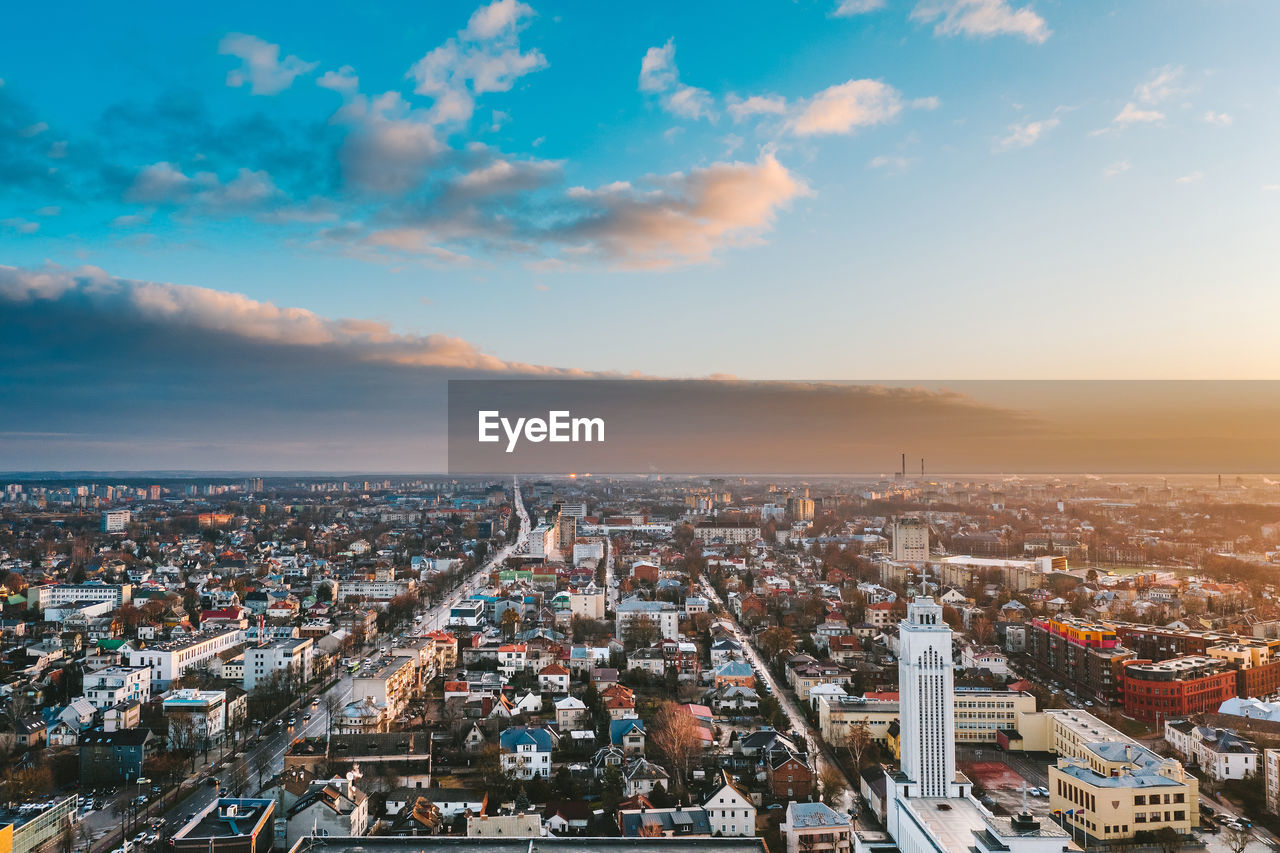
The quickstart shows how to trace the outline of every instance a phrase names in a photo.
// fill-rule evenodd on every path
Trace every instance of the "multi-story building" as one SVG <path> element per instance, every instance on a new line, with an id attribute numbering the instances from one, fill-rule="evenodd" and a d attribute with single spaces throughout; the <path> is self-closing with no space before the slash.
<path id="1" fill-rule="evenodd" d="M 123 666 L 111 666 L 83 674 L 83 689 L 85 697 L 97 710 L 103 711 L 123 702 L 134 701 L 144 704 L 150 700 L 151 690 L 151 668 L 144 666 L 133 667 Z"/>
<path id="2" fill-rule="evenodd" d="M 927 562 L 929 558 L 929 527 L 927 522 L 922 519 L 913 517 L 902 517 L 894 520 L 892 527 L 892 559 L 898 562 Z"/>
<path id="3" fill-rule="evenodd" d="M 102 513 L 100 526 L 101 532 L 108 533 L 125 533 L 131 520 L 131 510 L 110 510 Z"/>
<path id="4" fill-rule="evenodd" d="M 705 543 L 718 541 L 728 545 L 741 544 L 748 544 L 760 538 L 761 530 L 758 524 L 712 521 L 700 522 L 694 526 L 695 541 Z"/>
<path id="5" fill-rule="evenodd" d="M 334 620 L 336 626 L 346 631 L 358 648 L 374 640 L 378 635 L 376 611 L 369 609 L 357 609 L 340 613 Z"/>
<path id="6" fill-rule="evenodd" d="M 1057 814 L 1067 815 L 1067 823 L 1075 830 L 1086 835 L 1095 842 L 1114 843 L 1133 839 L 1139 832 L 1156 832 L 1168 828 L 1185 837 L 1196 824 L 1198 817 L 1198 782 L 1176 759 L 1163 759 L 1145 747 L 1132 742 L 1097 741 L 1083 744 L 1083 755 L 1079 757 L 1061 757 L 1049 769 L 1050 808 Z"/>
<path id="7" fill-rule="evenodd" d="M 169 847 L 175 853 L 207 853 L 218 850 L 228 853 L 271 853 L 274 845 L 273 818 L 276 806 L 276 799 L 218 798 L 193 815 L 173 834 Z"/>
<path id="8" fill-rule="evenodd" d="M 244 633 L 235 627 L 202 633 L 184 639 L 162 642 L 129 652 L 128 663 L 131 667 L 149 667 L 151 671 L 151 683 L 153 687 L 163 690 L 190 670 L 211 667 L 214 658 L 243 642 Z"/>
<path id="9" fill-rule="evenodd" d="M 1033 619 L 1027 638 L 1027 653 L 1043 671 L 1067 680 L 1082 697 L 1106 703 L 1118 702 L 1120 698 L 1121 669 L 1126 662 L 1135 659 L 1133 651 L 1121 645 L 1116 630 L 1110 625 L 1070 617 Z"/>
<path id="10" fill-rule="evenodd" d="M 1266 807 L 1271 814 L 1280 814 L 1280 749 L 1269 748 L 1264 751 L 1263 757 L 1264 773 L 1263 777 L 1264 783 Z"/>
<path id="11" fill-rule="evenodd" d="M 369 699 L 385 710 L 389 719 L 395 719 L 403 714 L 409 702 L 416 694 L 415 666 L 412 660 L 406 657 L 392 657 L 372 671 L 362 671 L 352 678 L 352 698 L 357 702 Z"/>
<path id="12" fill-rule="evenodd" d="M 248 691 L 273 678 L 281 678 L 301 684 L 311 680 L 313 641 L 309 638 L 276 639 L 245 649 L 245 669 L 243 687 Z"/>
<path id="13" fill-rule="evenodd" d="M 747 837 L 755 835 L 756 807 L 750 795 L 736 783 L 728 772 L 722 770 L 718 786 L 714 788 L 704 802 L 703 807 L 707 810 L 712 833 L 724 837 Z"/>
<path id="14" fill-rule="evenodd" d="M 29 594 L 37 600 L 39 609 L 59 608 L 68 605 L 89 602 L 103 602 L 109 604 L 109 609 L 114 610 L 132 601 L 132 584 L 111 584 L 91 582 L 80 584 L 56 584 L 34 587 Z"/>
<path id="15" fill-rule="evenodd" d="M 1205 656 L 1191 656 L 1154 663 L 1149 661 L 1131 661 L 1124 664 L 1122 689 L 1125 713 L 1139 720 L 1158 723 L 1169 718 L 1180 718 L 1196 713 L 1217 710 L 1224 701 L 1236 695 L 1236 673 L 1221 660 Z"/>
<path id="16" fill-rule="evenodd" d="M 675 640 L 679 638 L 679 609 L 673 604 L 663 601 L 650 601 L 637 598 L 627 598 L 618 605 L 615 612 L 615 629 L 617 637 L 625 640 L 627 636 L 627 626 L 634 620 L 646 618 L 656 627 L 661 638 L 667 640 Z"/>
<path id="17" fill-rule="evenodd" d="M 224 739 L 227 729 L 227 697 L 225 691 L 212 691 L 186 689 L 175 692 L 163 701 L 162 706 L 168 725 L 169 737 L 168 744 L 171 749 L 202 749 L 219 743 Z"/>

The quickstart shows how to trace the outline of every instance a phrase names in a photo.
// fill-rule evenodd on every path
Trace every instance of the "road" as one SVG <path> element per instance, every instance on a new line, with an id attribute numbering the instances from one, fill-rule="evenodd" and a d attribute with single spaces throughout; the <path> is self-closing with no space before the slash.
<path id="1" fill-rule="evenodd" d="M 854 797 L 858 789 L 855 781 L 850 779 L 842 766 L 834 760 L 819 733 L 811 726 L 790 694 L 783 690 L 768 667 L 764 663 L 733 615 L 725 608 L 726 616 L 732 627 L 735 638 L 741 645 L 757 676 L 764 681 L 790 722 L 793 731 L 803 733 L 809 746 L 809 758 L 811 768 L 820 781 L 827 768 L 833 768 L 845 782 L 845 789 L 835 807 L 847 812 L 854 808 Z M 715 589 L 704 577 L 702 583 L 705 595 L 724 609 L 724 603 Z"/>
<path id="2" fill-rule="evenodd" d="M 341 679 L 327 690 L 317 694 L 318 704 L 312 705 L 310 698 L 304 698 L 297 711 L 298 721 L 295 727 L 286 722 L 277 727 L 269 720 L 246 751 L 220 761 L 215 767 L 199 768 L 194 778 L 199 785 L 184 798 L 180 798 L 160 813 L 165 822 L 159 832 L 162 838 L 178 830 L 187 821 L 188 814 L 200 812 L 218 797 L 218 787 L 207 782 L 209 778 L 217 778 L 223 787 L 238 776 L 246 780 L 245 794 L 259 790 L 258 765 L 263 764 L 262 783 L 282 771 L 284 753 L 295 739 L 325 735 L 328 730 L 328 715 L 324 708 L 324 696 L 338 695 L 340 709 L 350 701 L 353 689 L 351 674 L 344 673 Z M 529 517 L 524 507 L 517 477 L 513 482 L 514 503 L 520 522 L 520 531 L 515 543 L 505 546 L 464 580 L 454 594 L 424 614 L 425 618 L 418 625 L 421 631 L 429 631 L 447 626 L 450 607 L 483 587 L 491 570 L 500 565 L 527 539 L 530 530 Z M 111 798 L 106 807 L 83 816 L 83 821 L 90 831 L 94 850 L 120 846 L 115 832 L 120 830 L 124 806 L 140 792 L 133 786 L 126 786 Z M 210 751 L 211 758 L 218 758 L 218 751 Z M 145 823 L 145 815 L 138 820 Z"/>
<path id="3" fill-rule="evenodd" d="M 418 623 L 422 631 L 430 631 L 447 627 L 450 610 L 456 604 L 483 588 L 490 572 L 501 565 L 509 557 L 521 549 L 525 545 L 531 529 L 529 518 L 524 506 L 520 490 L 518 478 L 513 478 L 514 506 L 520 522 L 520 530 L 515 542 L 505 546 L 463 581 L 455 591 L 437 606 L 427 611 L 422 620 Z"/>

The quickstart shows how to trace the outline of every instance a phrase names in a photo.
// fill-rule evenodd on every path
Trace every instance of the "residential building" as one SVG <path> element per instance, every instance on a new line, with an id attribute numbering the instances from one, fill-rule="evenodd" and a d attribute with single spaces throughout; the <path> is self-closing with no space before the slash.
<path id="1" fill-rule="evenodd" d="M 191 669 L 212 668 L 216 657 L 243 642 L 244 633 L 237 628 L 225 628 L 206 633 L 200 633 L 188 638 L 161 642 L 135 649 L 127 646 L 129 667 L 149 667 L 151 671 L 151 689 L 167 690 L 172 682 L 179 679 Z"/>
<path id="2" fill-rule="evenodd" d="M 722 770 L 718 785 L 704 801 L 703 806 L 708 813 L 712 833 L 722 836 L 746 837 L 755 835 L 756 808 L 749 794 L 736 783 L 727 771 Z"/>
<path id="3" fill-rule="evenodd" d="M 244 690 L 251 691 L 259 684 L 275 678 L 288 680 L 304 685 L 311 677 L 313 642 L 310 638 L 279 639 L 248 647 L 245 652 Z M 400 658 L 407 667 L 408 662 Z"/>

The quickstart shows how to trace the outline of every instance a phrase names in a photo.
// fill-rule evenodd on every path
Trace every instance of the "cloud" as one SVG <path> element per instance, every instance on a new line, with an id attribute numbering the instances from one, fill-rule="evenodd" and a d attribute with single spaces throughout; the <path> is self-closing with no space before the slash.
<path id="1" fill-rule="evenodd" d="M 336 71 L 326 71 L 317 81 L 318 86 L 349 95 L 354 95 L 359 89 L 359 79 L 352 66 L 344 65 Z"/>
<path id="2" fill-rule="evenodd" d="M 735 122 L 759 115 L 784 115 L 787 110 L 787 102 L 784 97 L 775 95 L 756 95 L 743 98 L 731 95 L 727 102 L 727 111 Z"/>
<path id="3" fill-rule="evenodd" d="M 832 13 L 833 16 L 840 17 L 852 16 L 869 13 L 882 9 L 886 4 L 886 0 L 840 0 Z"/>
<path id="4" fill-rule="evenodd" d="M 1266 184 L 1268 185 L 1263 185 L 1262 189 L 1267 192 L 1275 192 L 1280 191 L 1280 184 Z"/>
<path id="5" fill-rule="evenodd" d="M 1029 7 L 1013 8 L 1007 0 L 920 0 L 911 13 L 911 19 L 926 22 L 935 22 L 934 34 L 946 36 L 963 35 L 983 38 L 999 35 L 1017 35 L 1034 44 L 1044 43 L 1052 33 L 1044 20 Z"/>
<path id="6" fill-rule="evenodd" d="M 905 171 L 911 163 L 910 159 L 900 155 L 879 155 L 872 158 L 868 163 L 869 168 L 879 169 L 888 171 L 899 172 Z"/>
<path id="7" fill-rule="evenodd" d="M 125 323 L 139 330 L 162 327 L 169 333 L 214 333 L 223 337 L 278 347 L 339 353 L 351 361 L 506 372 L 560 373 L 564 371 L 505 361 L 483 353 L 460 338 L 437 334 L 417 335 L 396 333 L 385 323 L 359 319 L 329 319 L 302 308 L 282 307 L 239 294 L 195 286 L 117 278 L 94 266 L 71 269 L 55 266 L 32 270 L 0 265 L 0 303 L 12 311 L 38 305 L 88 310 L 109 328 Z"/>
<path id="8" fill-rule="evenodd" d="M 241 67 L 228 72 L 226 80 L 228 86 L 240 87 L 248 83 L 251 93 L 257 95 L 274 95 L 289 88 L 297 77 L 312 72 L 319 63 L 304 61 L 292 54 L 280 60 L 280 45 L 269 43 L 255 36 L 241 33 L 230 33 L 220 41 L 219 54 L 235 56 L 242 61 Z"/>
<path id="9" fill-rule="evenodd" d="M 1197 182 L 1203 179 L 1203 173 L 1198 170 L 1176 178 L 1176 184 L 1188 184 Z"/>
<path id="10" fill-rule="evenodd" d="M 719 163 L 689 172 L 650 177 L 639 187 L 623 182 L 592 189 L 577 187 L 568 196 L 586 212 L 584 217 L 555 234 L 572 249 L 601 253 L 619 266 L 648 268 L 707 261 L 720 247 L 758 242 L 761 233 L 771 226 L 778 210 L 796 197 L 810 193 L 807 186 L 780 163 L 772 153 L 765 153 L 754 163 Z"/>
<path id="11" fill-rule="evenodd" d="M 362 189 L 398 194 L 417 186 L 426 176 L 429 168 L 447 148 L 436 133 L 434 124 L 422 110 L 413 110 L 398 92 L 389 92 L 374 98 L 358 94 L 334 116 L 334 121 L 350 128 L 339 155 L 344 175 L 349 182 Z"/>
<path id="12" fill-rule="evenodd" d="M 1126 160 L 1122 160 L 1111 164 L 1103 169 L 1103 174 L 1107 177 L 1112 177 L 1127 172 L 1130 168 L 1130 163 Z"/>
<path id="13" fill-rule="evenodd" d="M 897 90 L 879 80 L 857 79 L 830 87 L 818 93 L 801 107 L 799 111 L 790 121 L 790 128 L 795 135 L 805 136 L 839 134 L 847 134 L 860 127 L 887 123 L 898 115 L 902 108 L 900 96 Z"/>
<path id="14" fill-rule="evenodd" d="M 455 37 L 429 52 L 413 65 L 407 75 L 415 81 L 414 93 L 431 97 L 435 101 L 429 120 L 433 123 L 464 123 L 473 116 L 476 97 L 485 93 L 510 91 L 520 77 L 546 68 L 548 64 L 544 55 L 536 49 L 521 51 L 518 32 L 535 11 L 527 5 L 513 0 L 496 0 L 473 13 L 466 27 Z"/>
<path id="15" fill-rule="evenodd" d="M 40 223 L 26 220 L 21 218 L 7 218 L 0 221 L 0 225 L 19 234 L 27 235 L 36 233 L 40 227 Z"/>
<path id="16" fill-rule="evenodd" d="M 674 39 L 669 39 L 664 46 L 649 48 L 643 57 L 639 77 L 639 91 L 657 95 L 664 110 L 679 117 L 693 120 L 715 117 L 713 98 L 706 90 L 681 83 L 675 61 L 675 48 Z"/>
<path id="17" fill-rule="evenodd" d="M 1168 65 L 1154 70 L 1151 77 L 1136 87 L 1134 93 L 1135 97 L 1140 101 L 1151 104 L 1156 104 L 1186 93 L 1190 90 L 1179 85 L 1184 70 L 1182 66 Z"/>
<path id="18" fill-rule="evenodd" d="M 1130 101 L 1113 120 L 1113 124 L 1124 125 L 1143 123 L 1155 123 L 1165 120 L 1165 115 L 1157 110 L 1143 109 Z"/>
<path id="19" fill-rule="evenodd" d="M 54 205 L 49 205 L 36 209 L 36 215 L 47 217 L 57 216 L 61 213 L 62 207 Z"/>
<path id="20" fill-rule="evenodd" d="M 1005 151 L 1020 148 L 1028 147 L 1034 144 L 1046 133 L 1059 125 L 1060 121 L 1056 116 L 1041 120 L 1009 125 L 1009 134 L 998 140 L 995 146 L 996 151 Z"/>
<path id="21" fill-rule="evenodd" d="M 911 100 L 911 106 L 913 109 L 934 110 L 940 106 L 941 102 L 937 96 L 928 96 Z"/>
<path id="22" fill-rule="evenodd" d="M 223 216 L 239 214 L 261 210 L 284 197 L 267 172 L 240 168 L 231 180 L 224 182 L 215 173 L 206 171 L 187 176 L 170 162 L 160 162 L 148 166 L 139 171 L 132 185 L 124 194 L 128 202 L 153 205 L 189 205 L 206 214 Z"/>
<path id="23" fill-rule="evenodd" d="M 1233 122 L 1233 117 L 1229 114 L 1222 112 L 1215 112 L 1211 110 L 1204 113 L 1203 120 L 1208 123 L 1219 126 L 1230 126 Z"/>

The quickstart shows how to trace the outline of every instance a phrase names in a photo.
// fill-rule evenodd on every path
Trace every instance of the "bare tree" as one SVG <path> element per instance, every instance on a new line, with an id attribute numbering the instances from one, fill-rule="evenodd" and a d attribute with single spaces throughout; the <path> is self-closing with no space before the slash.
<path id="1" fill-rule="evenodd" d="M 264 779 L 272 770 L 272 764 L 271 755 L 264 749 L 260 749 L 253 757 L 253 769 L 257 776 L 258 790 L 262 790 Z"/>
<path id="2" fill-rule="evenodd" d="M 874 742 L 874 738 L 867 724 L 863 721 L 858 721 L 848 726 L 840 736 L 840 741 L 837 745 L 845 747 L 857 773 L 863 769 L 863 758 L 867 750 Z"/>
<path id="3" fill-rule="evenodd" d="M 1242 827 L 1228 827 L 1223 835 L 1224 842 L 1228 848 L 1233 853 L 1243 853 L 1250 842 L 1251 838 L 1251 834 L 1250 830 Z"/>
<path id="4" fill-rule="evenodd" d="M 819 777 L 819 781 L 823 802 L 830 806 L 836 803 L 848 788 L 844 775 L 836 765 L 827 762 L 822 768 Z"/>
<path id="5" fill-rule="evenodd" d="M 653 718 L 652 728 L 648 735 L 650 741 L 665 758 L 681 793 L 685 791 L 685 786 L 693 758 L 701 752 L 702 742 L 699 723 L 690 712 L 673 702 L 662 703 Z"/>

